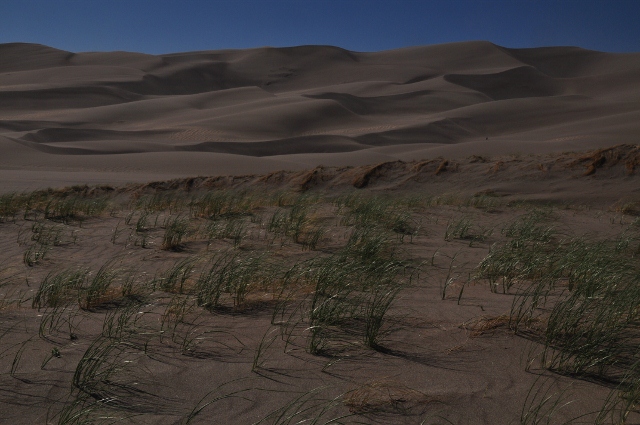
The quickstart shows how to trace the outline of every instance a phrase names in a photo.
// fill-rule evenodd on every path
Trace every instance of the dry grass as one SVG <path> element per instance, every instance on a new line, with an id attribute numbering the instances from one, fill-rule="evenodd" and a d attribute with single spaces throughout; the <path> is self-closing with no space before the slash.
<path id="1" fill-rule="evenodd" d="M 435 172 L 435 175 L 439 175 L 447 171 L 448 170 L 449 162 L 448 160 L 443 160 L 438 166 Z"/>
<path id="2" fill-rule="evenodd" d="M 366 169 L 362 174 L 358 176 L 352 181 L 352 185 L 356 188 L 361 189 L 366 187 L 385 172 L 390 170 L 395 167 L 399 165 L 405 165 L 400 161 L 394 161 L 392 162 L 384 162 L 373 166 Z"/>
<path id="3" fill-rule="evenodd" d="M 483 316 L 475 318 L 470 321 L 463 323 L 460 327 L 466 330 L 470 331 L 470 337 L 477 337 L 494 333 L 499 329 L 509 327 L 511 316 L 504 314 L 506 315 L 492 316 Z"/>
<path id="4" fill-rule="evenodd" d="M 497 161 L 491 168 L 491 173 L 496 173 L 504 169 L 505 167 L 505 162 L 503 161 Z"/>
<path id="5" fill-rule="evenodd" d="M 388 413 L 408 413 L 419 409 L 423 409 L 429 404 L 437 402 L 434 398 L 414 389 L 410 388 L 404 384 L 390 379 L 376 379 L 367 382 L 360 386 L 347 392 L 342 402 L 349 408 L 350 412 L 358 414 L 377 413 L 383 412 Z"/>
<path id="6" fill-rule="evenodd" d="M 12 371 L 26 370 L 27 353 L 46 358 L 46 373 L 92 372 L 75 388 L 119 395 L 122 405 L 104 405 L 74 390 L 68 404 L 51 407 L 63 423 L 71 423 L 76 407 L 92 409 L 90 416 L 120 415 L 126 423 L 125 394 L 129 370 L 150 374 L 139 381 L 154 398 L 152 381 L 165 385 L 153 361 L 174 362 L 215 371 L 216 358 L 235 363 L 238 378 L 251 360 L 244 356 L 260 335 L 266 335 L 253 363 L 252 378 L 278 374 L 295 362 L 300 374 L 332 373 L 350 361 L 357 376 L 383 376 L 401 365 L 432 367 L 441 355 L 449 362 L 467 361 L 469 337 L 515 338 L 519 331 L 538 341 L 542 351 L 548 343 L 547 360 L 558 371 L 597 373 L 589 364 L 574 366 L 583 341 L 570 332 L 586 328 L 594 312 L 575 313 L 578 325 L 549 327 L 549 315 L 561 300 L 601 308 L 594 297 L 577 298 L 571 294 L 589 292 L 589 281 L 600 275 L 607 277 L 595 282 L 603 297 L 614 297 L 603 283 L 613 280 L 604 271 L 616 268 L 626 280 L 628 265 L 637 264 L 638 228 L 630 224 L 621 238 L 602 246 L 575 239 L 570 231 L 554 227 L 559 216 L 572 223 L 574 213 L 585 219 L 591 214 L 541 209 L 526 203 L 510 203 L 492 189 L 476 188 L 466 197 L 461 193 L 433 195 L 413 191 L 408 197 L 392 191 L 357 191 L 348 186 L 386 189 L 399 181 L 412 184 L 416 173 L 449 173 L 436 181 L 446 180 L 459 164 L 440 158 L 417 163 L 387 162 L 368 167 L 335 169 L 320 167 L 307 172 L 281 172 L 265 177 L 258 186 L 256 176 L 233 180 L 197 178 L 155 183 L 132 190 L 102 190 L 106 202 L 100 202 L 100 191 L 84 188 L 11 197 L 5 199 L 1 230 L 10 235 L 3 244 L 16 254 L 0 261 L 0 306 L 6 313 L 37 317 L 32 339 L 46 341 L 39 346 L 11 349 L 7 358 L 26 354 L 13 362 Z M 375 378 L 346 392 L 332 406 L 364 423 L 406 423 L 432 409 L 447 409 L 435 398 L 405 382 Z M 635 160 L 630 148 L 619 155 L 602 151 L 581 157 L 583 163 L 596 168 Z M 285 416 L 271 416 L 262 423 L 291 423 L 289 414 L 301 423 L 314 417 L 297 406 L 315 401 L 304 397 L 290 404 Z M 22 262 L 24 250 L 36 243 L 52 247 L 45 260 Z M 502 161 L 473 158 L 467 161 L 485 178 L 487 167 L 502 167 Z M 154 412 L 155 407 L 142 393 L 131 390 L 132 403 Z M 639 202 L 627 201 L 615 211 L 636 215 L 640 213 Z M 442 327 L 411 325 L 406 312 L 424 321 L 442 323 Z M 196 416 L 182 410 L 172 413 L 175 424 Z M 342 377 L 327 379 L 338 393 L 347 387 Z M 622 386 L 611 400 L 636 397 Z M 472 340 L 473 347 L 491 347 L 491 338 Z M 540 294 L 532 292 L 543 279 L 553 279 L 551 289 L 540 286 Z M 637 385 L 636 368 L 620 384 Z M 617 338 L 630 334 L 621 316 Z M 286 381 L 283 392 L 293 389 L 284 372 L 276 379 Z M 565 358 L 554 353 L 575 348 L 576 354 Z M 607 226 L 606 211 L 600 211 L 599 227 Z M 105 258 L 118 258 L 118 262 L 98 268 Z M 614 318 L 614 307 L 602 310 L 603 317 Z M 507 300 L 515 300 L 510 314 L 498 314 L 508 309 Z M 629 303 L 629 316 L 637 317 L 637 307 Z M 490 294 L 502 283 L 504 294 Z M 387 359 L 391 369 L 377 369 Z M 149 244 L 131 243 L 143 236 Z M 235 184 L 244 181 L 255 185 L 247 188 Z M 229 187 L 205 189 L 206 185 L 225 185 Z M 58 208 L 46 216 L 46 205 Z M 316 365 L 331 363 L 320 372 Z M 12 208 L 14 198 L 24 202 Z M 53 344 L 60 356 L 51 356 Z M 615 262 L 626 255 L 628 263 Z M 612 298 L 611 307 L 622 300 Z"/>
<path id="7" fill-rule="evenodd" d="M 626 174 L 630 175 L 634 174 L 636 168 L 640 163 L 640 147 L 636 145 L 619 145 L 607 148 L 595 150 L 579 156 L 568 164 L 571 167 L 586 163 L 586 169 L 583 175 L 588 176 L 595 174 L 597 170 L 607 166 L 612 167 L 620 163 L 624 163 Z"/>

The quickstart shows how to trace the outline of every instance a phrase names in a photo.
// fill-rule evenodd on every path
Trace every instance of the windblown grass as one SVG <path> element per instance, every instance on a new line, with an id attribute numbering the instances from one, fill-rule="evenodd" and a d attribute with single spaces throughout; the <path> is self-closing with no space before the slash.
<path id="1" fill-rule="evenodd" d="M 616 391 L 623 400 L 638 400 L 636 389 L 640 380 L 637 365 L 640 361 L 637 345 L 640 340 L 640 264 L 637 253 L 638 238 L 626 232 L 616 239 L 594 240 L 583 237 L 575 238 L 558 238 L 553 228 L 540 223 L 540 217 L 531 214 L 507 227 L 503 233 L 512 239 L 503 245 L 496 245 L 478 267 L 478 277 L 488 279 L 493 289 L 501 281 L 504 292 L 517 287 L 511 313 L 510 324 L 515 331 L 531 335 L 544 345 L 538 358 L 542 366 L 559 373 L 584 377 L 608 383 L 616 382 L 620 385 Z M 637 409 L 636 402 L 612 402 L 614 396 L 604 408 L 601 417 L 615 415 L 623 419 L 633 410 Z"/>
<path id="2" fill-rule="evenodd" d="M 77 300 L 78 290 L 83 286 L 90 272 L 86 269 L 71 268 L 58 273 L 49 273 L 42 281 L 32 301 L 32 308 L 55 307 L 61 306 Z"/>
<path id="3" fill-rule="evenodd" d="M 413 362 L 416 368 L 439 361 L 428 348 L 420 356 L 394 349 L 390 342 L 407 331 L 404 302 L 410 300 L 412 320 L 436 315 L 404 294 L 450 300 L 457 295 L 461 315 L 468 312 L 460 301 L 464 290 L 476 280 L 486 280 L 492 291 L 514 298 L 510 315 L 495 311 L 465 322 L 470 337 L 488 335 L 507 327 L 539 343 L 527 364 L 537 361 L 552 371 L 610 385 L 613 389 L 596 423 L 625 423 L 640 406 L 640 378 L 638 352 L 640 313 L 640 242 L 637 219 L 617 238 L 575 237 L 554 221 L 565 213 L 520 203 L 512 211 L 522 216 L 495 234 L 491 233 L 510 204 L 489 192 L 470 197 L 454 194 L 408 196 L 351 192 L 340 194 L 264 190 L 222 189 L 157 189 L 151 186 L 135 191 L 105 196 L 86 191 L 44 192 L 0 197 L 0 222 L 25 251 L 22 264 L 12 264 L 11 278 L 0 286 L 2 296 L 19 298 L 9 308 L 24 316 L 19 304 L 29 299 L 36 316 L 32 340 L 14 342 L 7 351 L 9 377 L 24 378 L 27 356 L 34 351 L 43 373 L 72 373 L 70 397 L 52 421 L 67 424 L 135 421 L 133 416 L 164 415 L 172 422 L 193 423 L 204 421 L 208 406 L 228 398 L 249 398 L 257 391 L 279 391 L 292 374 L 332 373 L 348 362 L 359 368 L 361 358 Z M 432 399 L 417 390 L 374 378 L 341 396 L 320 396 L 320 391 L 303 392 L 256 423 L 262 424 L 391 422 L 408 412 L 431 406 Z M 215 371 L 215 362 L 233 362 L 229 373 L 246 373 L 261 384 L 252 387 L 228 389 L 224 384 L 188 400 L 156 396 L 153 385 L 163 392 L 168 384 L 160 375 L 141 377 L 156 370 L 153 362 L 161 362 L 161 371 L 205 365 Z M 522 407 L 520 423 L 552 423 L 565 403 L 564 393 L 533 386 Z M 278 369 L 282 354 L 304 366 L 291 372 Z M 420 268 L 431 256 L 430 276 L 414 288 Z M 92 272 L 83 264 L 96 264 L 93 255 L 115 258 Z M 472 274 L 468 264 L 486 253 L 486 241 L 497 241 Z M 480 246 L 468 251 L 461 241 Z M 78 230 L 78 224 L 95 227 Z"/>

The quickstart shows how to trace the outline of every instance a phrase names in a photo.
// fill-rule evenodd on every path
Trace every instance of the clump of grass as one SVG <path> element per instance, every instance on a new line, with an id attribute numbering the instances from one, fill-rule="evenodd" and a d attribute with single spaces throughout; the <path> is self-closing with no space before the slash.
<path id="1" fill-rule="evenodd" d="M 140 214 L 137 221 L 136 222 L 135 229 L 136 233 L 140 233 L 148 231 L 150 229 L 149 222 L 149 218 L 150 214 L 147 210 L 143 210 Z"/>
<path id="2" fill-rule="evenodd" d="M 466 205 L 467 206 L 488 211 L 492 211 L 499 207 L 503 206 L 505 203 L 501 200 L 501 196 L 492 191 L 484 191 L 475 194 L 467 200 Z"/>
<path id="3" fill-rule="evenodd" d="M 221 390 L 234 382 L 235 381 L 230 381 L 217 386 L 216 388 L 206 393 L 198 402 L 185 418 L 183 424 L 187 425 L 191 424 L 194 419 L 207 407 L 219 401 L 231 398 L 240 398 L 245 400 L 249 400 L 247 398 L 237 395 L 247 391 L 247 389 L 241 389 L 230 391 L 225 393 L 221 393 Z"/>
<path id="4" fill-rule="evenodd" d="M 79 294 L 79 303 L 82 309 L 90 310 L 105 303 L 113 301 L 120 297 L 130 297 L 133 293 L 133 282 L 135 277 L 133 272 L 116 266 L 116 260 L 110 260 L 101 266 L 94 276 L 87 279 L 87 285 L 82 288 Z M 119 285 L 120 291 L 115 287 Z"/>
<path id="5" fill-rule="evenodd" d="M 470 217 L 464 216 L 458 219 L 450 221 L 447 225 L 444 237 L 445 241 L 450 241 L 454 239 L 468 240 L 470 246 L 477 241 L 481 242 L 486 240 L 491 235 L 492 231 L 491 229 L 486 229 L 479 226 L 474 226 Z"/>
<path id="6" fill-rule="evenodd" d="M 253 209 L 263 203 L 258 194 L 252 192 L 239 190 L 216 190 L 207 192 L 202 195 L 194 196 L 189 203 L 189 208 L 191 217 L 201 217 L 215 220 L 221 218 L 226 218 L 250 215 Z"/>
<path id="7" fill-rule="evenodd" d="M 537 242 L 548 243 L 556 234 L 554 227 L 540 224 L 549 219 L 551 212 L 542 210 L 534 210 L 512 223 L 504 229 L 502 233 L 508 237 L 519 241 L 528 242 Z"/>
<path id="8" fill-rule="evenodd" d="M 342 421 L 354 415 L 350 413 L 344 414 L 335 413 L 343 402 L 343 395 L 327 398 L 322 396 L 322 392 L 326 390 L 325 388 L 317 388 L 295 397 L 285 405 L 275 410 L 254 424 L 255 425 L 265 424 L 274 425 L 288 425 L 305 423 L 323 425 L 346 423 Z"/>
<path id="9" fill-rule="evenodd" d="M 189 229 L 189 220 L 185 217 L 179 215 L 177 216 L 168 218 L 165 223 L 165 231 L 162 244 L 162 248 L 166 250 L 179 250 L 183 241 L 187 234 Z"/>
<path id="10" fill-rule="evenodd" d="M 143 316 L 140 311 L 140 304 L 133 302 L 124 304 L 114 309 L 107 311 L 102 326 L 102 337 L 115 341 L 127 341 L 128 344 L 132 344 L 130 336 L 135 335 L 139 330 L 139 322 Z"/>
<path id="11" fill-rule="evenodd" d="M 54 225 L 53 226 L 42 222 L 34 222 L 31 229 L 32 233 L 31 240 L 32 240 L 42 245 L 54 246 L 58 246 L 62 244 L 62 234 L 63 230 L 62 227 Z"/>
<path id="12" fill-rule="evenodd" d="M 347 195 L 336 199 L 335 204 L 338 208 L 338 213 L 343 215 L 341 222 L 342 225 L 359 227 L 380 227 L 394 232 L 401 235 L 401 241 L 406 236 L 416 236 L 421 227 L 420 223 L 412 218 L 410 211 L 407 209 L 406 204 L 401 201 L 379 196 L 369 196 Z"/>
<path id="13" fill-rule="evenodd" d="M 354 257 L 363 262 L 371 262 L 381 258 L 394 255 L 394 247 L 388 234 L 382 229 L 374 227 L 360 227 L 353 230 L 344 248 L 343 253 L 349 257 Z"/>
<path id="14" fill-rule="evenodd" d="M 228 220 L 215 220 L 208 223 L 205 228 L 206 236 L 210 244 L 212 239 L 232 239 L 235 247 L 239 247 L 247 234 L 247 228 L 246 223 L 243 219 L 237 218 L 232 218 Z"/>
<path id="15" fill-rule="evenodd" d="M 45 203 L 43 208 L 44 218 L 48 220 L 59 221 L 67 224 L 74 220 L 81 220 L 85 218 L 100 216 L 108 207 L 110 202 L 104 197 L 97 197 L 93 198 L 72 194 L 61 197 L 54 197 L 50 199 Z"/>
<path id="16" fill-rule="evenodd" d="M 529 390 L 525 399 L 519 420 L 520 425 L 550 424 L 554 417 L 564 408 L 571 404 L 572 400 L 567 400 L 568 394 L 568 390 L 554 391 L 551 382 L 541 382 L 538 378 Z M 562 423 L 568 424 L 573 422 L 573 419 Z"/>
<path id="17" fill-rule="evenodd" d="M 74 300 L 74 296 L 83 285 L 87 278 L 89 272 L 85 269 L 68 269 L 58 273 L 49 273 L 42 281 L 32 301 L 32 307 L 39 309 L 43 307 L 58 307 L 66 304 Z"/>
<path id="18" fill-rule="evenodd" d="M 640 265 L 633 252 L 616 240 L 592 241 L 585 239 L 555 241 L 543 231 L 533 230 L 527 226 L 514 233 L 518 237 L 501 246 L 494 246 L 489 255 L 479 265 L 479 276 L 494 282 L 501 278 L 506 289 L 517 283 L 518 288 L 511 312 L 511 326 L 517 330 L 530 323 L 537 323 L 538 333 L 545 347 L 540 359 L 544 367 L 572 375 L 593 376 L 615 381 L 618 374 L 623 373 L 636 361 L 635 342 L 640 335 L 636 325 L 640 320 Z M 552 300 L 551 307 L 543 308 Z"/>
<path id="19" fill-rule="evenodd" d="M 319 227 L 312 224 L 313 220 L 310 213 L 310 207 L 317 199 L 305 195 L 295 198 L 288 209 L 279 209 L 275 210 L 268 222 L 267 229 L 269 232 L 292 238 L 293 242 L 302 244 L 304 249 L 309 246 L 312 238 L 311 233 Z"/>
<path id="20" fill-rule="evenodd" d="M 26 266 L 32 267 L 44 260 L 47 255 L 51 249 L 50 245 L 45 245 L 37 243 L 28 247 L 23 256 L 23 261 Z"/>
<path id="21" fill-rule="evenodd" d="M 533 211 L 504 229 L 503 233 L 511 240 L 501 245 L 494 245 L 489 254 L 479 265 L 477 277 L 488 279 L 493 289 L 501 279 L 505 293 L 512 287 L 516 288 L 509 319 L 509 326 L 517 332 L 525 332 L 542 343 L 542 351 L 528 361 L 529 365 L 537 358 L 543 367 L 556 372 L 617 385 L 596 419 L 596 423 L 625 423 L 630 412 L 636 411 L 640 396 L 640 359 L 637 348 L 640 333 L 637 325 L 640 321 L 640 264 L 634 244 L 634 234 L 626 232 L 614 239 L 592 240 L 585 238 L 559 238 L 553 227 L 545 223 L 551 217 L 547 211 Z M 537 393 L 530 394 L 536 402 L 523 411 L 522 423 L 538 423 L 559 407 L 559 398 Z"/>
<path id="22" fill-rule="evenodd" d="M 166 292 L 175 292 L 182 293 L 186 291 L 188 283 L 193 274 L 197 264 L 200 258 L 196 256 L 191 256 L 183 259 L 177 260 L 175 264 L 168 270 L 160 280 L 160 289 Z"/>
<path id="23" fill-rule="evenodd" d="M 194 306 L 192 302 L 193 301 L 192 297 L 176 294 L 169 302 L 161 318 L 161 329 L 164 331 L 170 331 L 175 336 L 178 326 L 185 321 L 186 317 L 192 310 Z"/>
<path id="24" fill-rule="evenodd" d="M 366 346 L 374 348 L 378 348 L 380 344 L 380 339 L 387 314 L 392 304 L 403 286 L 396 284 L 383 284 L 381 285 L 376 285 L 369 290 L 364 302 L 362 314 L 364 321 L 363 341 Z"/>
<path id="25" fill-rule="evenodd" d="M 113 394 L 113 390 L 118 388 L 114 379 L 117 373 L 122 371 L 125 363 L 122 359 L 126 353 L 125 346 L 118 341 L 107 338 L 98 338 L 85 352 L 83 356 L 78 363 L 72 379 L 72 383 L 74 388 L 84 395 L 99 400 L 105 400 L 106 403 L 117 401 L 118 397 Z"/>
<path id="26" fill-rule="evenodd" d="M 356 335 L 364 345 L 375 348 L 379 346 L 387 313 L 400 290 L 411 281 L 411 273 L 406 274 L 407 266 L 395 258 L 394 251 L 389 244 L 389 237 L 380 233 L 381 230 L 362 228 L 356 230 L 343 250 L 331 256 L 317 259 L 304 268 L 302 279 L 313 286 L 314 290 L 306 306 L 308 331 L 308 350 L 314 354 L 327 353 L 334 346 Z"/>
<path id="27" fill-rule="evenodd" d="M 136 199 L 132 207 L 135 210 L 141 210 L 148 215 L 152 213 L 167 211 L 171 214 L 181 211 L 188 204 L 186 197 L 178 191 L 157 191 L 152 194 L 147 195 L 143 195 Z"/>
<path id="28" fill-rule="evenodd" d="M 613 424 L 625 424 L 629 422 L 630 416 L 638 412 L 638 407 L 640 404 L 640 379 L 637 378 L 640 374 L 640 361 L 636 361 L 629 369 L 621 379 L 616 387 L 612 389 L 600 410 L 594 422 L 596 425 Z"/>
<path id="29" fill-rule="evenodd" d="M 77 310 L 68 304 L 64 303 L 64 304 L 48 308 L 43 312 L 38 331 L 40 337 L 49 341 L 54 342 L 52 338 L 54 335 L 60 332 L 62 328 L 66 328 L 66 337 L 71 340 L 75 339 L 75 331 L 76 325 L 73 320 L 79 315 Z"/>
<path id="30" fill-rule="evenodd" d="M 349 196 L 339 197 L 335 201 L 339 214 L 343 214 L 342 224 L 349 226 L 358 226 L 377 225 L 383 222 L 386 218 L 391 207 L 391 203 L 387 199 L 377 196 L 367 197 L 352 195 Z"/>
<path id="31" fill-rule="evenodd" d="M 471 236 L 470 231 L 472 224 L 471 219 L 467 217 L 463 217 L 459 219 L 449 222 L 445 231 L 445 235 L 444 237 L 445 241 L 450 241 L 455 238 L 456 239 L 466 239 Z"/>
<path id="32" fill-rule="evenodd" d="M 23 195 L 19 195 L 15 193 L 9 193 L 7 194 L 0 195 L 0 222 L 9 221 L 15 221 L 17 215 L 20 210 L 24 208 L 25 202 L 25 198 Z"/>
<path id="33" fill-rule="evenodd" d="M 35 243 L 28 247 L 23 256 L 23 261 L 27 266 L 31 267 L 37 264 L 44 259 L 52 247 L 70 243 L 75 243 L 77 239 L 77 231 L 71 231 L 67 239 L 64 234 L 65 227 L 58 225 L 51 225 L 45 222 L 35 221 L 31 227 L 31 239 Z M 21 237 L 17 238 L 20 242 Z"/>
<path id="34" fill-rule="evenodd" d="M 261 340 L 256 348 L 252 365 L 252 372 L 258 371 L 258 369 L 262 368 L 265 362 L 265 354 L 266 352 L 277 338 L 278 334 L 277 333 L 278 329 L 270 328 L 264 334 Z"/>
<path id="35" fill-rule="evenodd" d="M 268 263 L 265 255 L 248 255 L 240 253 L 220 253 L 212 258 L 208 267 L 201 274 L 196 284 L 197 298 L 198 305 L 211 310 L 219 307 L 222 295 L 227 294 L 231 297 L 235 309 L 246 308 L 248 295 L 256 289 L 272 287 L 277 278 L 277 268 Z"/>
<path id="36" fill-rule="evenodd" d="M 540 224 L 548 217 L 545 212 L 534 211 L 517 220 L 506 227 L 502 233 L 511 239 L 505 244 L 492 246 L 488 256 L 483 259 L 478 266 L 476 278 L 488 279 L 492 290 L 496 291 L 501 280 L 504 294 L 516 283 L 536 279 L 540 282 L 546 282 L 546 277 L 557 278 L 556 274 L 562 271 L 554 266 L 557 259 L 555 254 L 556 248 L 552 242 L 556 234 L 555 229 L 551 226 Z"/>

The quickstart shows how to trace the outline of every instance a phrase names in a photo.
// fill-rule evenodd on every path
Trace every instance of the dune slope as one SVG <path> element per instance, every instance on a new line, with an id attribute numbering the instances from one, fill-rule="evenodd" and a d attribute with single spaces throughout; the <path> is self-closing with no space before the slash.
<path id="1" fill-rule="evenodd" d="M 17 43 L 0 45 L 0 178 L 7 188 L 37 188 L 43 180 L 55 185 L 84 181 L 83 173 L 96 173 L 95 181 L 136 181 L 192 175 L 239 174 L 326 165 L 360 165 L 387 160 L 414 160 L 441 155 L 454 156 L 469 153 L 498 154 L 578 150 L 637 142 L 640 104 L 640 54 L 611 54 L 570 47 L 508 49 L 486 42 L 466 42 L 360 54 L 329 46 L 307 46 L 179 53 L 156 56 L 129 52 L 73 53 L 39 45 Z M 68 179 L 60 179 L 55 173 L 66 173 Z"/>

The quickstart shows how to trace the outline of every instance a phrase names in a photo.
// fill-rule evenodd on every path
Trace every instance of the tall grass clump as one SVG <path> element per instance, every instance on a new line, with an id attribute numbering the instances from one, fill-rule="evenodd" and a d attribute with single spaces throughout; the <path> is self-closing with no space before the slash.
<path id="1" fill-rule="evenodd" d="M 351 421 L 347 422 L 346 420 L 355 415 L 351 413 L 338 413 L 344 402 L 343 394 L 336 397 L 330 397 L 322 396 L 322 391 L 327 390 L 324 388 L 317 388 L 295 397 L 283 406 L 273 411 L 252 425 L 281 425 L 306 424 L 322 425 L 356 423 Z"/>
<path id="2" fill-rule="evenodd" d="M 459 218 L 461 219 L 451 221 L 447 225 L 444 238 L 446 241 L 450 241 L 455 238 L 458 239 L 466 239 L 472 236 L 470 232 L 472 226 L 472 222 L 470 218 L 466 217 Z"/>
<path id="3" fill-rule="evenodd" d="M 49 245 L 58 246 L 62 244 L 62 235 L 64 226 L 56 225 L 48 225 L 47 223 L 39 222 L 34 222 L 31 229 L 32 233 L 31 240 L 32 240 L 42 245 Z"/>
<path id="4" fill-rule="evenodd" d="M 541 223 L 541 217 L 534 213 L 525 216 L 507 226 L 501 233 L 511 239 L 503 244 L 496 244 L 492 246 L 488 255 L 480 263 L 477 268 L 476 278 L 488 280 L 491 288 L 495 293 L 500 285 L 505 294 L 513 285 L 519 282 L 527 282 L 535 279 L 539 282 L 546 282 L 550 276 L 553 280 L 559 271 L 556 267 L 556 253 L 558 246 L 552 243 L 557 234 L 553 227 Z"/>
<path id="5" fill-rule="evenodd" d="M 125 403 L 126 388 L 118 381 L 127 363 L 125 359 L 127 353 L 126 345 L 116 340 L 100 337 L 87 349 L 77 365 L 72 378 L 72 386 L 78 392 L 75 396 L 79 399 L 91 399 L 101 401 L 103 406 L 114 405 Z"/>
<path id="6" fill-rule="evenodd" d="M 42 203 L 41 208 L 44 214 L 44 219 L 55 221 L 60 221 L 67 224 L 74 220 L 78 221 L 87 218 L 99 216 L 108 208 L 109 203 L 106 197 L 87 197 L 75 194 L 72 194 L 60 197 L 55 196 Z"/>
<path id="7" fill-rule="evenodd" d="M 179 250 L 183 241 L 187 234 L 189 229 L 189 219 L 178 214 L 178 216 L 166 218 L 165 227 L 165 232 L 163 237 L 162 248 L 166 250 Z"/>
<path id="8" fill-rule="evenodd" d="M 32 300 L 32 307 L 39 309 L 43 307 L 56 307 L 64 305 L 76 299 L 78 290 L 82 287 L 87 278 L 89 271 L 85 269 L 68 269 L 58 273 L 51 272 L 45 276 Z"/>
<path id="9" fill-rule="evenodd" d="M 239 190 L 213 190 L 200 195 L 194 196 L 189 203 L 189 208 L 191 217 L 198 218 L 218 219 L 250 215 L 253 209 L 262 204 L 263 202 L 258 194 L 252 192 Z"/>
<path id="10" fill-rule="evenodd" d="M 79 295 L 79 303 L 81 308 L 89 310 L 106 303 L 115 301 L 119 298 L 126 297 L 131 297 L 133 294 L 133 282 L 135 278 L 135 274 L 130 270 L 125 269 L 116 265 L 116 260 L 112 259 L 103 264 L 97 272 L 92 276 L 87 276 L 86 285 L 81 288 Z"/>
<path id="11" fill-rule="evenodd" d="M 134 201 L 132 207 L 133 210 L 140 210 L 147 214 L 162 212 L 167 211 L 171 214 L 178 213 L 187 207 L 188 202 L 184 195 L 176 191 L 157 191 L 149 195 L 143 195 Z"/>
<path id="12" fill-rule="evenodd" d="M 24 208 L 25 202 L 25 197 L 14 193 L 7 193 L 9 194 L 0 195 L 0 223 L 6 221 L 14 221 L 19 211 Z"/>
<path id="13" fill-rule="evenodd" d="M 384 331 L 387 314 L 400 290 L 412 280 L 406 264 L 396 258 L 388 235 L 384 235 L 381 230 L 362 228 L 356 230 L 344 248 L 340 251 L 330 256 L 315 259 L 303 267 L 297 281 L 313 288 L 312 294 L 303 301 L 302 310 L 307 312 L 305 317 L 308 334 L 307 349 L 313 354 L 323 354 L 358 341 L 366 346 L 377 348 Z"/>
<path id="14" fill-rule="evenodd" d="M 295 243 L 301 244 L 304 249 L 315 249 L 324 232 L 321 225 L 317 224 L 312 213 L 312 207 L 318 198 L 307 195 L 302 195 L 288 200 L 287 208 L 280 208 L 275 210 L 266 224 L 268 232 L 290 238 Z"/>
<path id="15" fill-rule="evenodd" d="M 31 240 L 35 242 L 28 247 L 23 256 L 23 261 L 27 266 L 31 267 L 37 264 L 44 259 L 53 247 L 62 245 L 75 243 L 77 239 L 77 231 L 73 230 L 65 234 L 66 227 L 59 225 L 52 225 L 42 221 L 35 221 L 31 227 Z M 21 239 L 19 236 L 19 243 Z"/>
<path id="16" fill-rule="evenodd" d="M 32 267 L 44 260 L 47 255 L 51 250 L 51 246 L 43 244 L 37 243 L 28 247 L 25 251 L 23 255 L 23 261 L 26 266 Z"/>
<path id="17" fill-rule="evenodd" d="M 240 218 L 231 218 L 227 220 L 213 220 L 206 224 L 205 229 L 205 233 L 210 246 L 212 239 L 232 239 L 234 247 L 239 247 L 247 234 L 247 225 L 246 221 Z"/>
<path id="18" fill-rule="evenodd" d="M 487 279 L 494 285 L 501 279 L 505 288 L 516 287 L 511 313 L 511 326 L 516 331 L 529 333 L 544 345 L 538 358 L 543 367 L 557 372 L 621 385 L 619 392 L 624 396 L 626 389 L 640 384 L 640 372 L 636 366 L 640 361 L 638 346 L 640 338 L 640 260 L 628 235 L 606 240 L 591 240 L 586 238 L 558 239 L 549 227 L 537 224 L 538 218 L 527 215 L 518 223 L 508 227 L 504 233 L 512 239 L 503 245 L 494 247 L 478 268 L 478 276 Z"/>
<path id="19" fill-rule="evenodd" d="M 545 223 L 552 217 L 552 212 L 545 210 L 534 210 L 504 228 L 502 232 L 506 237 L 525 242 L 530 241 L 548 243 L 557 233 L 555 227 Z"/>
<path id="20" fill-rule="evenodd" d="M 159 280 L 159 285 L 160 289 L 166 292 L 173 292 L 184 293 L 188 288 L 189 282 L 193 275 L 200 258 L 196 256 L 191 256 L 176 261 L 173 266 L 169 268 Z"/>
<path id="21" fill-rule="evenodd" d="M 483 228 L 483 227 L 475 225 L 470 217 L 464 216 L 458 219 L 452 220 L 447 224 L 444 237 L 445 241 L 450 241 L 454 239 L 466 240 L 469 241 L 469 246 L 472 246 L 473 242 L 479 241 L 480 242 L 485 241 L 492 233 L 492 229 Z"/>
<path id="22" fill-rule="evenodd" d="M 342 225 L 359 227 L 380 227 L 393 232 L 401 236 L 401 241 L 406 236 L 413 236 L 417 234 L 421 227 L 419 221 L 415 220 L 406 206 L 402 202 L 384 197 L 378 196 L 363 196 L 351 195 L 337 198 L 335 203 L 338 208 L 338 213 L 343 215 L 341 222 Z"/>
<path id="23" fill-rule="evenodd" d="M 225 296 L 230 297 L 234 309 L 241 309 L 246 307 L 250 293 L 258 289 L 267 289 L 273 291 L 274 285 L 279 278 L 279 268 L 268 261 L 266 255 L 251 255 L 235 252 L 223 252 L 214 255 L 199 277 L 196 283 L 197 302 L 199 306 L 212 310 L 220 307 Z"/>

